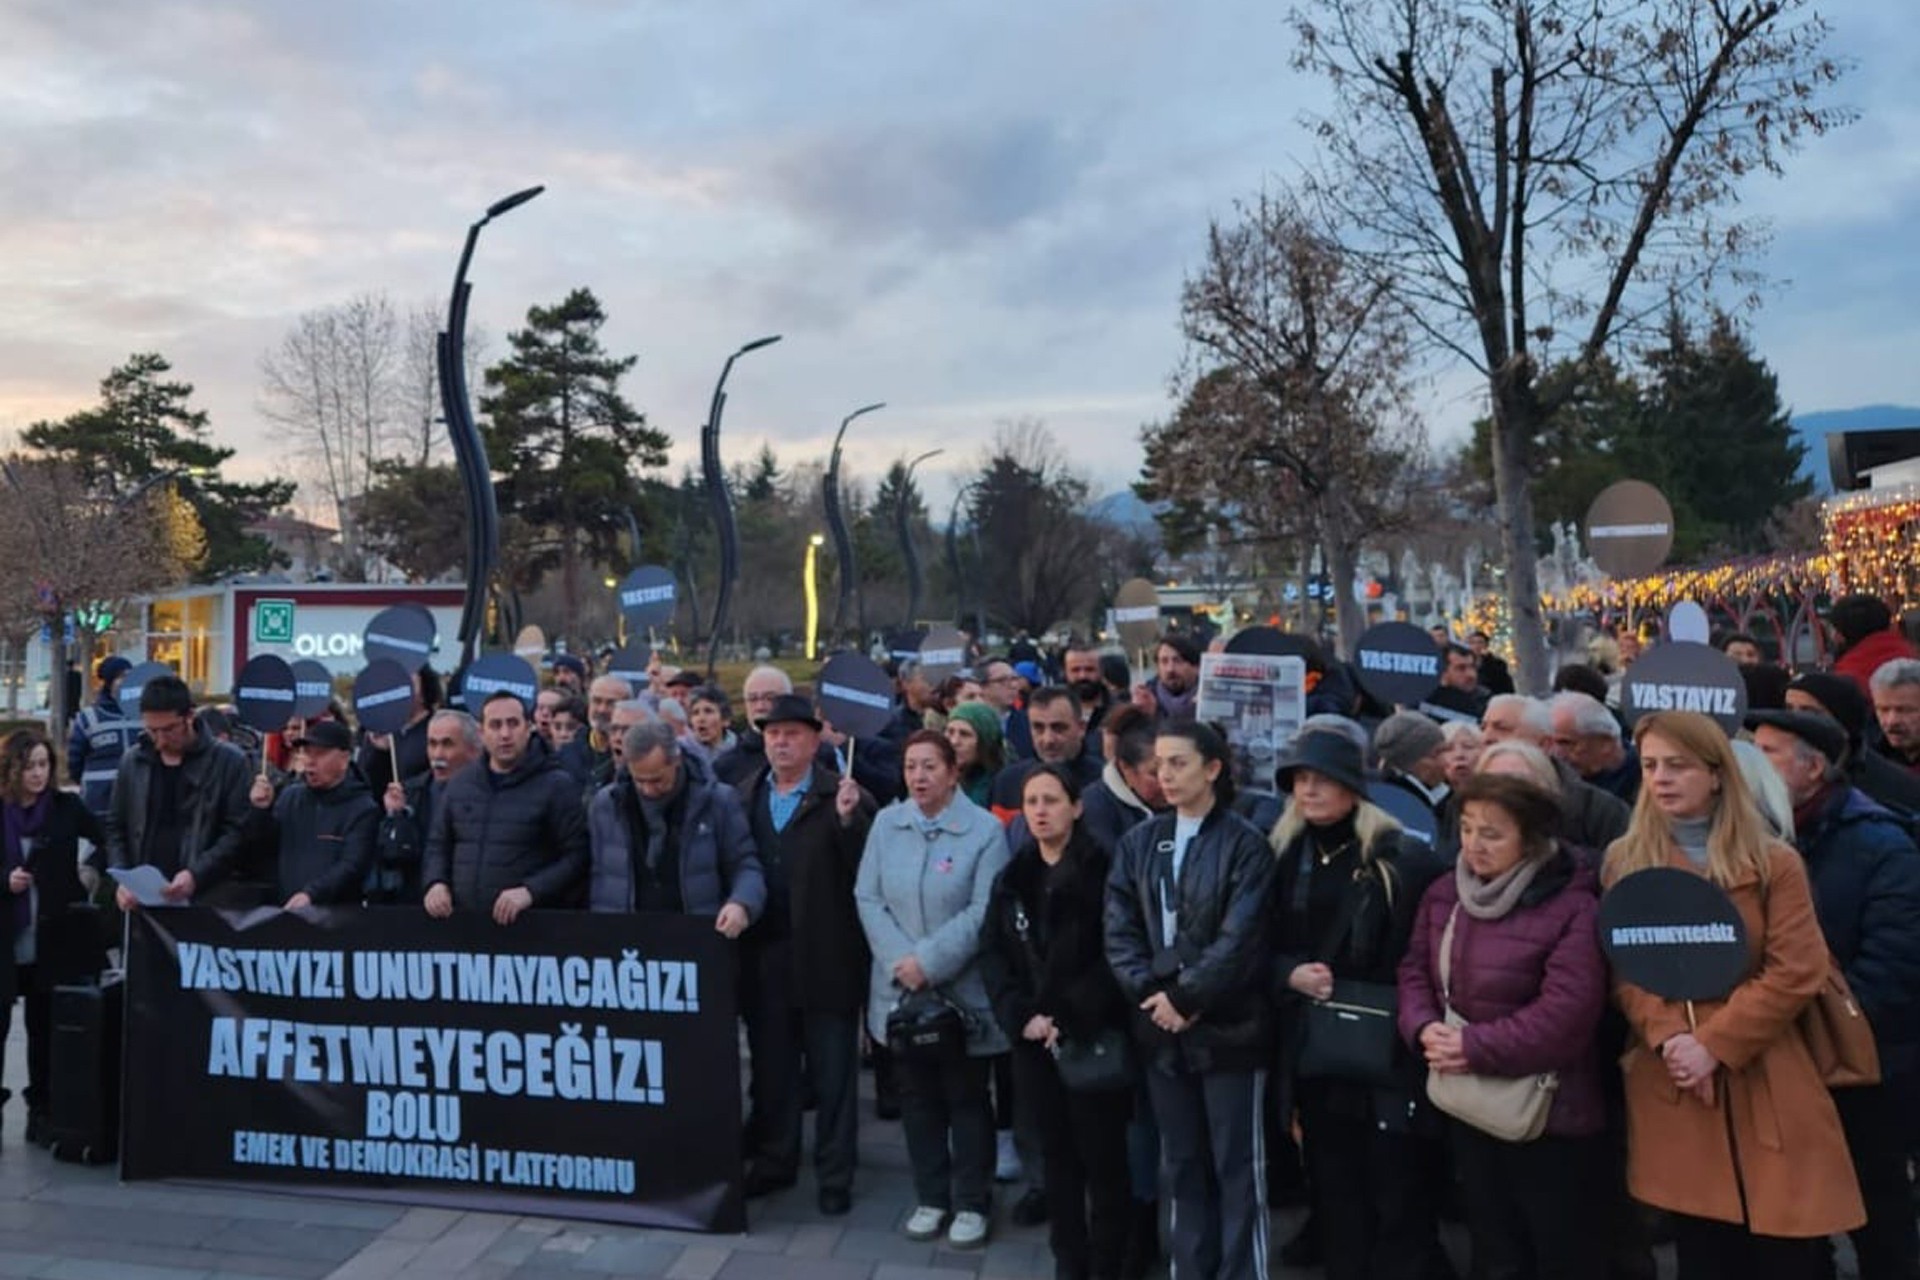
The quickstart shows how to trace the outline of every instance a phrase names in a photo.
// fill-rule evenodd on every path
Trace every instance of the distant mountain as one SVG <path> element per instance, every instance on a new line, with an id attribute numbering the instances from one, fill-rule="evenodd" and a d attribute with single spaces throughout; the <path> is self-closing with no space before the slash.
<path id="1" fill-rule="evenodd" d="M 1828 465 L 1826 436 L 1836 433 L 1920 427 L 1920 408 L 1892 405 L 1874 405 L 1793 415 L 1792 429 L 1809 447 L 1803 470 L 1814 480 L 1817 493 L 1832 493 L 1832 483 Z"/>
<path id="2" fill-rule="evenodd" d="M 1158 532 L 1153 508 L 1129 490 L 1120 490 L 1097 499 L 1088 507 L 1088 515 L 1094 519 L 1136 533 L 1151 535 Z"/>

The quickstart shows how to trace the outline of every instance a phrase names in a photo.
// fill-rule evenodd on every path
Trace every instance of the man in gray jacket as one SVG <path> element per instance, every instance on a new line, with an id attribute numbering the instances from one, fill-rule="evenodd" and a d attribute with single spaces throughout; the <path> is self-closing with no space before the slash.
<path id="1" fill-rule="evenodd" d="M 139 714 L 143 736 L 122 756 L 105 821 L 110 866 L 124 868 L 151 863 L 170 879 L 163 895 L 172 903 L 186 903 L 216 886 L 231 870 L 239 857 L 248 810 L 249 768 L 244 755 L 234 746 L 218 742 L 195 719 L 190 689 L 177 675 L 152 679 L 142 691 Z M 123 911 L 138 907 L 136 896 L 122 886 L 115 896 Z"/>
<path id="2" fill-rule="evenodd" d="M 422 874 L 425 910 L 434 917 L 450 916 L 455 907 L 489 910 L 497 923 L 509 924 L 530 907 L 577 907 L 587 862 L 586 827 L 577 783 L 554 759 L 544 741 L 532 734 L 531 716 L 518 696 L 503 690 L 490 695 L 482 707 L 483 758 L 453 777 L 432 817 Z"/>
<path id="3" fill-rule="evenodd" d="M 657 719 L 628 727 L 622 745 L 623 771 L 593 797 L 588 818 L 591 840 L 590 909 L 602 912 L 663 911 L 714 918 L 716 931 L 737 939 L 761 912 L 767 899 L 763 872 L 741 802 L 732 788 L 693 776 L 671 726 Z"/>

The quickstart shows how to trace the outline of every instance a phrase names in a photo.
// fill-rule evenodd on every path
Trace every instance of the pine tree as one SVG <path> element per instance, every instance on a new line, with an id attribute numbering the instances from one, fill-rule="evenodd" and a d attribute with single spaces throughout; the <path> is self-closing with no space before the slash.
<path id="1" fill-rule="evenodd" d="M 1747 338 L 1726 314 L 1715 312 L 1704 335 L 1695 335 L 1675 311 L 1669 318 L 1665 344 L 1644 356 L 1651 375 L 1645 394 L 1637 438 L 1623 444 L 1624 459 L 1665 490 L 1676 512 L 1676 554 L 1692 558 L 1710 550 L 1754 552 L 1766 549 L 1768 521 L 1778 512 L 1809 495 L 1813 483 L 1801 472 L 1807 448 L 1794 435 L 1772 371 L 1752 350 Z"/>
<path id="2" fill-rule="evenodd" d="M 95 495 L 111 499 L 126 496 L 157 476 L 173 473 L 178 490 L 192 506 L 204 533 L 206 554 L 191 567 L 199 581 L 213 581 L 238 573 L 260 571 L 285 562 L 265 539 L 245 534 L 245 526 L 288 504 L 297 485 L 289 480 L 242 484 L 221 479 L 218 471 L 236 452 L 210 443 L 208 413 L 189 407 L 193 385 L 165 378 L 172 366 L 160 353 L 136 353 L 101 382 L 101 404 L 60 420 L 35 423 L 21 434 L 26 446 L 74 466 Z"/>
<path id="3" fill-rule="evenodd" d="M 665 466 L 669 440 L 620 394 L 619 381 L 637 364 L 637 356 L 613 357 L 605 351 L 598 336 L 607 316 L 591 291 L 577 287 L 557 307 L 529 309 L 526 328 L 508 335 L 512 355 L 486 370 L 483 433 L 491 468 L 505 477 L 498 486 L 503 513 L 519 517 L 540 538 L 528 561 L 538 573 L 557 569 L 562 576 L 562 630 L 571 637 L 579 615 L 580 568 L 584 556 L 607 561 L 617 554 L 627 527 L 625 512 L 639 508 L 641 495 L 636 469 Z"/>

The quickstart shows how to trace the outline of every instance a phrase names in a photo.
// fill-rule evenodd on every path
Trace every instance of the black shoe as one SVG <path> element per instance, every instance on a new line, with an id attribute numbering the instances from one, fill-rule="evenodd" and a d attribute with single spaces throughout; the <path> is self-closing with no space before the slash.
<path id="1" fill-rule="evenodd" d="M 1132 1201 L 1126 1240 L 1118 1273 L 1120 1280 L 1142 1280 L 1159 1264 L 1159 1207 L 1156 1201 Z"/>
<path id="2" fill-rule="evenodd" d="M 850 1212 L 852 1201 L 849 1190 L 835 1188 L 822 1188 L 818 1194 L 818 1206 L 820 1213 L 826 1216 L 842 1216 Z"/>
<path id="3" fill-rule="evenodd" d="M 743 1193 L 748 1198 L 762 1197 L 794 1186 L 797 1180 L 794 1175 L 777 1175 L 770 1172 L 757 1169 L 750 1169 L 743 1181 Z"/>
<path id="4" fill-rule="evenodd" d="M 30 1145 L 43 1146 L 50 1144 L 51 1136 L 49 1132 L 50 1126 L 45 1112 L 35 1110 L 29 1111 L 24 1140 Z"/>
<path id="5" fill-rule="evenodd" d="M 1026 1227 L 1041 1225 L 1048 1221 L 1048 1204 L 1042 1190 L 1034 1189 L 1023 1194 L 1010 1210 L 1010 1219 L 1015 1225 Z"/>
<path id="6" fill-rule="evenodd" d="M 1279 1259 L 1284 1267 L 1300 1269 L 1318 1267 L 1322 1262 L 1322 1245 L 1320 1233 L 1314 1216 L 1310 1213 L 1290 1240 L 1286 1242 L 1279 1251 Z"/>

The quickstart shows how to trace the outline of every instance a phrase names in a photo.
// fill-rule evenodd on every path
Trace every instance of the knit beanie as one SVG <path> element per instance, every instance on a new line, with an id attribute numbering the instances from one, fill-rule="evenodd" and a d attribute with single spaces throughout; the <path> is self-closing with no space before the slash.
<path id="1" fill-rule="evenodd" d="M 1394 714 L 1382 722 L 1376 731 L 1374 742 L 1375 752 L 1383 767 L 1404 773 L 1410 772 L 1415 764 L 1428 756 L 1443 744 L 1444 736 L 1439 726 L 1426 715 L 1412 711 L 1402 711 Z"/>

